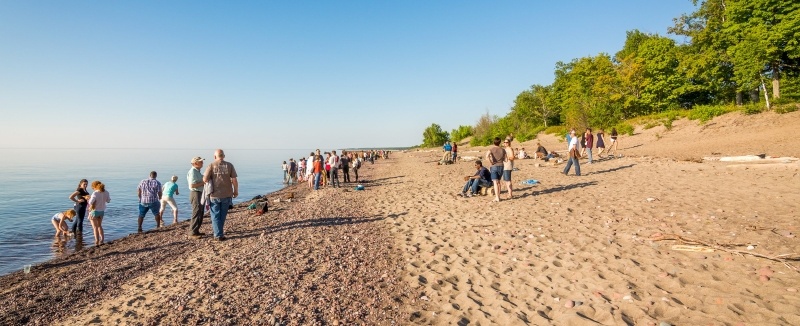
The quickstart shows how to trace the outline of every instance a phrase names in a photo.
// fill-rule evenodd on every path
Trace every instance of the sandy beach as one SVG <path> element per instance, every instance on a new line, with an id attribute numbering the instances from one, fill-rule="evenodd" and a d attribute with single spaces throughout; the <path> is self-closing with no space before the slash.
<path id="1" fill-rule="evenodd" d="M 475 173 L 470 161 L 438 166 L 441 149 L 401 151 L 360 170 L 364 192 L 348 187 L 310 191 L 303 185 L 289 187 L 269 196 L 272 211 L 258 217 L 243 204 L 235 208 L 226 225 L 227 242 L 186 238 L 187 222 L 122 239 L 33 267 L 30 274 L 18 272 L 0 278 L 0 323 L 46 325 L 98 324 L 155 325 L 199 324 L 220 325 L 429 325 L 796 325 L 800 324 L 800 260 L 797 217 L 800 212 L 800 143 L 792 136 L 800 122 L 800 111 L 781 115 L 768 113 L 751 116 L 729 114 L 702 125 L 696 121 L 678 120 L 670 131 L 661 126 L 620 137 L 620 158 L 581 161 L 582 176 L 562 175 L 563 164 L 530 159 L 516 161 L 513 176 L 514 198 L 494 203 L 491 196 L 458 197 L 465 176 Z M 538 141 L 550 150 L 566 150 L 566 143 L 552 135 L 540 135 Z M 782 158 L 751 161 L 724 161 L 719 158 L 754 154 Z M 482 157 L 486 149 L 460 145 L 461 157 Z M 512 145 L 534 151 L 537 140 Z M 539 181 L 534 185 L 520 183 L 530 179 Z M 210 233 L 208 219 L 203 232 Z"/>

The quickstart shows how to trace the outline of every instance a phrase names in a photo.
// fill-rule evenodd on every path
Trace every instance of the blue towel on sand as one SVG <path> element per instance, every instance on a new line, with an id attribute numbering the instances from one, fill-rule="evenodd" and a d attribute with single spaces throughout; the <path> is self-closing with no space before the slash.
<path id="1" fill-rule="evenodd" d="M 522 181 L 521 184 L 528 185 L 534 185 L 539 183 L 539 181 L 537 180 L 531 179 L 527 179 L 529 180 Z"/>

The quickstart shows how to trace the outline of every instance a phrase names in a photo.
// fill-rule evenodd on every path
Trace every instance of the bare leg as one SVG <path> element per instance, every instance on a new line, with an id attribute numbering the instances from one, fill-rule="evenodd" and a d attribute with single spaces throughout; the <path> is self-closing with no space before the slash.
<path id="1" fill-rule="evenodd" d="M 90 217 L 90 222 L 92 226 L 93 230 L 93 234 L 95 241 L 95 246 L 99 245 L 101 243 L 100 240 L 100 236 L 98 228 L 97 218 L 95 217 Z"/>
<path id="2" fill-rule="evenodd" d="M 500 190 L 500 180 L 493 180 L 493 186 L 495 193 L 495 197 L 494 201 L 495 201 L 499 202 L 500 200 L 499 196 Z"/>
<path id="3" fill-rule="evenodd" d="M 506 187 L 508 191 L 508 199 L 509 199 L 513 198 L 512 189 L 512 182 L 510 181 L 504 181 L 506 185 Z"/>
<path id="4" fill-rule="evenodd" d="M 178 222 L 178 210 L 176 209 L 173 210 L 173 215 L 174 219 L 173 220 L 173 224 L 179 223 Z"/>

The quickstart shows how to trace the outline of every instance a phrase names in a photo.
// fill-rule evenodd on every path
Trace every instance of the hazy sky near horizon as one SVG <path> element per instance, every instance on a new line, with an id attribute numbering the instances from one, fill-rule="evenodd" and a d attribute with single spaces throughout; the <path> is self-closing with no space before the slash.
<path id="1" fill-rule="evenodd" d="M 664 35 L 675 17 L 695 11 L 691 0 L 635 1 L 275 1 L 44 1 L 0 1 L 0 148 L 269 148 L 273 149 L 408 146 L 421 144 L 423 129 L 435 122 L 448 132 L 460 125 L 473 125 L 483 113 L 505 116 L 519 93 L 534 84 L 552 84 L 555 62 L 606 53 L 613 54 L 622 48 L 628 30 Z"/>

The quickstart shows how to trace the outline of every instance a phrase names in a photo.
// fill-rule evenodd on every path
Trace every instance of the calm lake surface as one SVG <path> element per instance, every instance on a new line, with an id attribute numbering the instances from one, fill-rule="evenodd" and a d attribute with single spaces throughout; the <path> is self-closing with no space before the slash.
<path id="1" fill-rule="evenodd" d="M 179 195 L 175 197 L 179 210 L 179 222 L 189 219 L 191 210 L 189 202 L 186 174 L 191 167 L 189 163 L 192 157 L 200 156 L 206 159 L 206 167 L 213 159 L 213 149 L 4 149 L 5 156 L 0 160 L 0 217 L 6 228 L 0 234 L 0 275 L 23 269 L 23 265 L 40 263 L 58 256 L 69 254 L 84 247 L 92 246 L 94 242 L 91 225 L 87 217 L 84 221 L 83 235 L 64 241 L 56 241 L 50 218 L 55 214 L 73 207 L 73 202 L 67 198 L 76 188 L 80 179 L 99 180 L 104 183 L 111 197 L 103 222 L 107 242 L 136 232 L 138 212 L 137 188 L 140 181 L 148 178 L 150 171 L 158 171 L 158 180 L 164 184 L 174 175 L 178 176 Z M 239 186 L 239 196 L 233 203 L 248 201 L 254 197 L 284 188 L 281 162 L 306 157 L 312 150 L 295 149 L 291 150 L 254 150 L 225 150 L 226 160 L 234 164 L 238 174 Z M 154 228 L 156 223 L 149 212 L 142 227 L 146 230 Z M 164 212 L 166 225 L 172 224 L 171 207 Z"/>

